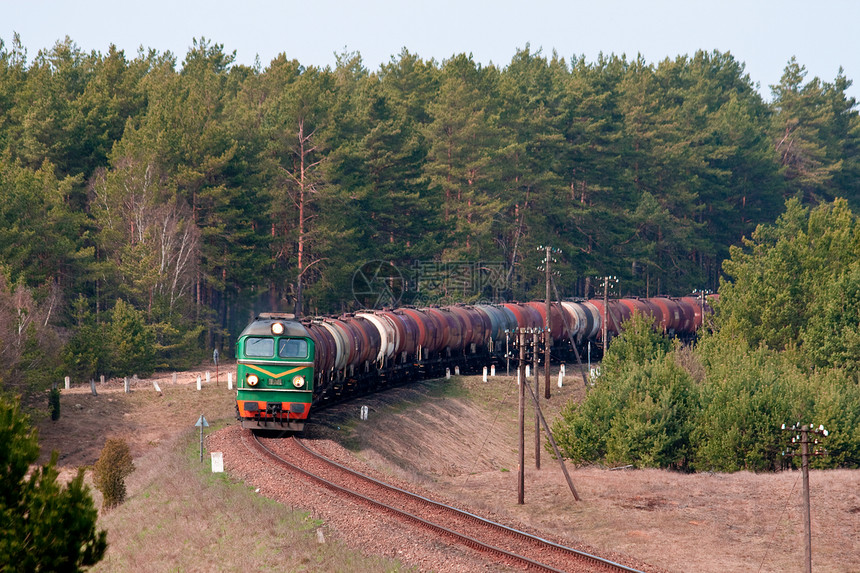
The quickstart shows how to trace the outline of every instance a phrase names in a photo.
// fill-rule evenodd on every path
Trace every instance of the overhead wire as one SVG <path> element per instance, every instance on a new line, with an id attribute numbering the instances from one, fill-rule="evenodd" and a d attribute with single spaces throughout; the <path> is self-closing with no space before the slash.
<path id="1" fill-rule="evenodd" d="M 763 566 L 766 561 L 772 547 L 774 539 L 779 529 L 779 524 L 788 506 L 788 503 L 792 495 L 796 488 L 797 484 L 802 476 L 802 474 L 797 477 L 794 483 L 791 490 L 787 496 L 780 515 L 776 521 L 776 525 L 766 546 L 766 550 L 758 569 L 758 572 L 761 572 Z"/>

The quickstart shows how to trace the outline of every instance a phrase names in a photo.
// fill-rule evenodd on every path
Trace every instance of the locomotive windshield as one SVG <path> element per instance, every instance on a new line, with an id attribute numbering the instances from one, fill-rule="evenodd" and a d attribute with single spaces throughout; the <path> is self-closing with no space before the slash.
<path id="1" fill-rule="evenodd" d="M 278 352 L 278 356 L 281 358 L 294 359 L 303 359 L 308 357 L 308 345 L 306 340 L 302 339 L 282 339 L 279 341 Z"/>
<path id="2" fill-rule="evenodd" d="M 274 350 L 274 339 L 261 337 L 248 337 L 245 342 L 245 355 L 251 357 L 272 357 Z"/>

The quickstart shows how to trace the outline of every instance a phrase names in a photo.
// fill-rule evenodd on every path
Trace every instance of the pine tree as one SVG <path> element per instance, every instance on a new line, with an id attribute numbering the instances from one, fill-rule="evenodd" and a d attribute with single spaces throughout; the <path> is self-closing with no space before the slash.
<path id="1" fill-rule="evenodd" d="M 31 429 L 26 415 L 21 413 L 18 404 L 0 399 L 0 495 L 0 561 L 4 570 L 27 571 L 79 571 L 96 563 L 103 558 L 107 545 L 105 531 L 96 531 L 97 511 L 84 481 L 83 469 L 66 487 L 58 484 L 57 453 L 53 454 L 50 462 L 28 476 L 28 468 L 38 459 L 39 449 L 35 430 Z"/>
<path id="2" fill-rule="evenodd" d="M 276 274 L 293 284 L 294 310 L 298 317 L 305 311 L 304 289 L 307 283 L 312 282 L 313 273 L 319 271 L 324 258 L 321 246 L 315 240 L 324 240 L 315 230 L 319 213 L 319 201 L 326 183 L 322 164 L 326 156 L 324 134 L 327 118 L 325 107 L 331 78 L 327 72 L 315 68 L 303 69 L 282 57 L 272 64 L 279 68 L 273 79 L 278 83 L 269 90 L 271 95 L 264 108 L 264 131 L 266 145 L 263 151 L 267 175 L 273 220 L 271 222 L 272 245 L 279 270 Z M 285 294 L 286 285 L 276 285 L 275 290 Z"/>
<path id="3" fill-rule="evenodd" d="M 155 366 L 155 350 L 153 333 L 151 329 L 146 323 L 142 312 L 135 309 L 122 299 L 118 299 L 111 313 L 111 320 L 107 328 L 107 349 L 109 358 L 108 367 L 109 371 L 118 376 L 128 376 L 133 374 L 146 375 L 152 372 Z"/>
<path id="4" fill-rule="evenodd" d="M 782 165 L 787 186 L 787 197 L 799 196 L 805 201 L 814 203 L 833 197 L 829 192 L 833 178 L 842 168 L 842 154 L 828 156 L 828 127 L 833 124 L 835 108 L 826 97 L 825 88 L 817 77 L 804 84 L 808 70 L 792 57 L 785 69 L 779 84 L 772 86 L 774 113 L 773 118 L 772 137 Z"/>

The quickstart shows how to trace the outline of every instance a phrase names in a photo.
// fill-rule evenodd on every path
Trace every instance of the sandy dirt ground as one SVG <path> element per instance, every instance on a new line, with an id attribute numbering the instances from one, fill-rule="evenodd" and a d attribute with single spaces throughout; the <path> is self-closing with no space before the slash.
<path id="1" fill-rule="evenodd" d="M 357 458 L 381 472 L 411 481 L 446 498 L 463 501 L 464 505 L 526 526 L 553 538 L 567 539 L 613 553 L 624 554 L 673 572 L 777 572 L 802 570 L 801 472 L 713 474 L 684 474 L 666 471 L 567 466 L 581 501 L 575 502 L 558 463 L 541 444 L 541 470 L 535 469 L 533 408 L 526 409 L 525 505 L 517 505 L 517 393 L 514 379 L 500 376 L 483 383 L 480 376 L 459 378 L 455 391 L 442 391 L 444 381 L 426 382 L 357 399 L 320 412 L 304 434 L 307 439 L 333 439 L 349 448 Z M 155 392 L 151 379 L 138 381 L 126 395 L 121 380 L 97 386 L 98 396 L 92 396 L 88 385 L 63 392 L 61 420 L 38 419 L 43 461 L 56 448 L 61 466 L 71 474 L 76 467 L 94 464 L 107 437 L 122 436 L 128 440 L 136 457 L 153 449 L 168 438 L 189 430 L 202 412 L 210 421 L 233 417 L 235 393 L 226 389 L 227 366 L 220 371 L 219 383 L 205 383 L 205 369 L 179 374 L 175 385 L 170 374 L 157 378 L 162 394 Z M 811 485 L 814 571 L 857 572 L 860 568 L 860 471 L 852 470 L 811 471 Z M 550 423 L 568 400 L 582 399 L 582 382 L 569 376 L 563 389 L 556 388 L 553 376 L 552 399 L 542 404 Z M 369 421 L 358 420 L 362 405 L 370 407 Z M 196 391 L 197 375 L 204 379 L 202 391 Z"/>

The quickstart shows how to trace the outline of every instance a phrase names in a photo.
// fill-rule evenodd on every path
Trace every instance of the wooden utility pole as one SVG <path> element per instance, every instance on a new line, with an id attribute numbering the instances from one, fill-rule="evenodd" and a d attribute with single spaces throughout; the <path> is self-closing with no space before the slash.
<path id="1" fill-rule="evenodd" d="M 552 278 L 551 263 L 554 262 L 552 258 L 552 253 L 562 253 L 561 249 L 541 245 L 537 249 L 544 252 L 545 257 L 543 262 L 544 266 L 546 286 L 545 307 L 546 316 L 544 323 L 545 363 L 545 369 L 544 373 L 545 381 L 545 388 L 544 395 L 546 399 L 550 399 L 551 395 L 550 376 L 551 350 L 552 344 L 551 319 L 551 302 L 550 287 L 552 283 Z M 562 311 L 562 319 L 564 319 Z"/>
<path id="2" fill-rule="evenodd" d="M 505 333 L 506 338 L 505 345 L 506 369 L 506 376 L 510 376 L 510 334 L 506 328 Z"/>
<path id="3" fill-rule="evenodd" d="M 536 393 L 532 393 L 532 397 L 534 400 L 537 411 L 549 441 L 555 453 L 556 457 L 560 464 L 563 473 L 575 500 L 580 502 L 580 498 L 573 484 L 564 462 L 564 459 L 559 450 L 549 426 L 541 413 Z"/>
<path id="4" fill-rule="evenodd" d="M 607 320 L 608 314 L 608 290 L 609 282 L 608 277 L 604 277 L 603 317 L 602 324 L 602 335 L 603 353 L 605 358 L 606 351 L 608 347 L 608 324 Z"/>
<path id="5" fill-rule="evenodd" d="M 550 385 L 550 366 L 552 339 L 551 328 L 551 301 L 550 294 L 551 272 L 550 266 L 551 256 L 551 247 L 546 245 L 545 263 L 546 297 L 545 296 L 546 306 L 545 332 L 544 336 L 545 342 L 545 392 L 544 397 L 549 400 L 551 396 Z"/>
<path id="6" fill-rule="evenodd" d="M 602 337 L 603 353 L 605 355 L 608 348 L 608 319 L 610 315 L 608 307 L 608 298 L 610 282 L 617 282 L 617 277 L 613 276 L 604 276 L 603 281 L 604 292 L 603 301 Z"/>
<path id="7" fill-rule="evenodd" d="M 801 443 L 803 494 L 804 557 L 805 573 L 812 573 L 811 525 L 811 514 L 809 484 L 809 426 L 804 425 L 801 429 Z"/>
<path id="8" fill-rule="evenodd" d="M 792 439 L 792 443 L 800 443 L 801 466 L 803 487 L 803 518 L 804 558 L 804 573 L 812 573 L 811 515 L 809 476 L 809 455 L 827 455 L 826 450 L 818 450 L 810 452 L 810 433 L 828 436 L 828 431 L 821 425 L 816 429 L 812 424 L 804 425 L 799 423 L 787 428 L 785 424 L 782 425 L 782 430 L 801 433 Z M 812 443 L 817 446 L 819 440 L 815 439 Z M 784 455 L 792 456 L 797 454 L 791 453 L 784 453 Z"/>
<path id="9" fill-rule="evenodd" d="M 518 332 L 519 352 L 518 372 L 519 394 L 519 411 L 518 415 L 519 427 L 519 444 L 518 493 L 518 504 L 524 504 L 524 436 L 525 386 L 528 382 L 525 377 L 525 331 L 519 328 Z"/>
<path id="10" fill-rule="evenodd" d="M 539 398 L 540 378 L 538 369 L 539 363 L 539 335 L 536 329 L 533 334 L 533 352 L 534 374 L 535 413 L 535 468 L 540 470 L 540 454 L 541 444 L 540 429 L 539 406 L 537 402 Z M 548 364 L 544 366 L 548 367 Z"/>
<path id="11" fill-rule="evenodd" d="M 515 329 L 519 346 L 518 380 L 519 388 L 519 413 L 518 417 L 519 427 L 518 470 L 518 504 L 524 504 L 524 428 L 526 388 L 531 395 L 536 413 L 536 421 L 538 425 L 542 424 L 545 432 L 559 462 L 563 473 L 575 500 L 579 502 L 580 498 L 576 491 L 566 467 L 562 456 L 554 439 L 550 428 L 542 414 L 539 402 L 539 377 L 535 371 L 535 391 L 526 385 L 529 383 L 525 376 L 526 354 L 525 350 L 526 342 L 526 329 Z M 536 440 L 536 460 L 539 460 L 539 437 Z M 535 341 L 537 341 L 537 333 L 535 333 Z M 537 431 L 536 436 L 540 436 Z"/>

